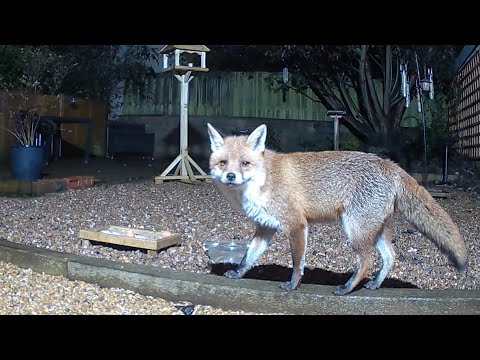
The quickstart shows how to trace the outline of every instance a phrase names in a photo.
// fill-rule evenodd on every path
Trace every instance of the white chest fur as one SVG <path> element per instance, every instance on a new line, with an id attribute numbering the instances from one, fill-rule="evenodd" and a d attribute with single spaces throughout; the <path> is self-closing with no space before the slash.
<path id="1" fill-rule="evenodd" d="M 277 229 L 281 229 L 281 224 L 276 217 L 271 214 L 267 211 L 267 198 L 266 194 L 261 193 L 259 186 L 253 182 L 248 185 L 243 193 L 241 193 L 241 197 L 240 199 L 242 208 L 244 211 L 246 216 L 251 219 L 255 222 L 266 227 Z"/>

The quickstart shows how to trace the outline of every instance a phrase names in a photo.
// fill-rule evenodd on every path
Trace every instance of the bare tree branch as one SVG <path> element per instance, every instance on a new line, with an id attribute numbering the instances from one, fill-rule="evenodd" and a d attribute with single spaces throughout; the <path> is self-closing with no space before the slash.
<path id="1" fill-rule="evenodd" d="M 383 111 L 381 107 L 381 103 L 374 83 L 372 78 L 373 78 L 370 65 L 368 61 L 366 61 L 365 66 L 367 83 L 369 91 L 370 91 L 370 98 L 373 104 L 375 111 L 375 117 L 380 120 L 384 115 Z"/>
<path id="2" fill-rule="evenodd" d="M 385 81 L 383 99 L 383 109 L 384 113 L 388 116 L 390 109 L 391 95 L 392 73 L 392 46 L 387 44 L 385 54 Z"/>
<path id="3" fill-rule="evenodd" d="M 337 75 L 338 82 L 339 88 L 340 93 L 344 101 L 348 106 L 351 110 L 349 111 L 354 115 L 360 115 L 360 110 L 351 97 L 347 88 L 346 88 L 339 75 Z"/>
<path id="4" fill-rule="evenodd" d="M 367 113 L 367 117 L 371 120 L 375 118 L 375 117 L 369 97 L 367 87 L 366 73 L 367 51 L 368 45 L 362 45 L 361 48 L 360 60 L 359 69 L 359 80 L 362 99 L 365 109 Z M 378 132 L 378 128 L 375 123 L 371 123 L 374 128 L 374 131 Z"/>
<path id="5" fill-rule="evenodd" d="M 293 90 L 297 93 L 299 93 L 303 95 L 314 102 L 321 103 L 321 101 L 317 99 L 315 99 L 306 93 L 302 91 L 298 88 L 296 88 L 277 79 L 275 79 L 276 82 L 282 86 L 286 87 Z"/>

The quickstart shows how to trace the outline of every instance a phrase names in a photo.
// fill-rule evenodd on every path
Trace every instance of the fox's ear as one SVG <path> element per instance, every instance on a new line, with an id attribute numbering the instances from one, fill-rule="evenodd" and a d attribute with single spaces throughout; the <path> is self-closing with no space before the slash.
<path id="1" fill-rule="evenodd" d="M 210 139 L 210 144 L 212 152 L 214 152 L 220 148 L 223 144 L 224 142 L 222 137 L 218 131 L 209 123 L 207 123 L 209 137 Z"/>
<path id="2" fill-rule="evenodd" d="M 258 151 L 262 152 L 265 151 L 265 145 L 267 132 L 267 128 L 266 125 L 262 124 L 253 131 L 249 136 L 247 140 L 247 143 L 251 146 L 254 151 Z"/>

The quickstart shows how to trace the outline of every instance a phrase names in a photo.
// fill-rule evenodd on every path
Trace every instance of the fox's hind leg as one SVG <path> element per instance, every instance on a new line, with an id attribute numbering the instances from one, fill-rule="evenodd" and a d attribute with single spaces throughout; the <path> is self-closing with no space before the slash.
<path id="1" fill-rule="evenodd" d="M 349 293 L 357 286 L 360 281 L 364 279 L 366 275 L 372 264 L 371 256 L 370 252 L 362 252 L 357 254 L 357 259 L 358 265 L 357 269 L 354 273 L 346 283 L 335 287 L 334 292 L 335 295 L 345 295 Z"/>
<path id="2" fill-rule="evenodd" d="M 380 253 L 382 261 L 382 265 L 375 279 L 365 284 L 365 287 L 369 289 L 375 289 L 379 288 L 389 272 L 392 267 L 394 263 L 395 256 L 395 252 L 392 243 L 392 237 L 393 239 L 391 224 L 391 220 L 388 220 L 386 224 L 383 232 L 378 239 L 376 244 L 376 248 Z"/>
<path id="3" fill-rule="evenodd" d="M 339 295 L 345 295 L 349 293 L 364 279 L 372 264 L 371 252 L 379 234 L 382 230 L 383 224 L 377 224 L 374 222 L 357 222 L 354 217 L 344 214 L 342 217 L 342 224 L 348 240 L 357 255 L 357 269 L 347 282 L 345 284 L 337 286 L 334 291 L 334 294 Z"/>
<path id="4" fill-rule="evenodd" d="M 276 232 L 276 229 L 268 228 L 260 226 L 257 226 L 255 236 L 241 262 L 236 270 L 229 270 L 223 275 L 229 278 L 236 279 L 243 277 L 248 270 L 249 270 L 254 266 L 256 262 L 267 248 L 270 241 L 273 237 Z"/>

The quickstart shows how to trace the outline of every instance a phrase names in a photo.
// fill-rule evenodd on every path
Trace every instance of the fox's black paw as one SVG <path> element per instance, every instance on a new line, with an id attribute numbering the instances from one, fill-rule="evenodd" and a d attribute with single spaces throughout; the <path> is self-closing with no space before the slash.
<path id="1" fill-rule="evenodd" d="M 366 288 L 372 290 L 378 289 L 380 286 L 381 285 L 376 282 L 377 281 L 372 280 L 368 282 L 363 286 Z"/>
<path id="2" fill-rule="evenodd" d="M 231 279 L 239 279 L 241 277 L 239 273 L 233 270 L 228 270 L 230 271 L 225 272 L 224 276 Z"/>
<path id="3" fill-rule="evenodd" d="M 351 291 L 344 285 L 338 285 L 340 286 L 336 286 L 333 292 L 336 295 L 345 295 L 349 293 Z"/>
<path id="4" fill-rule="evenodd" d="M 295 286 L 289 281 L 285 282 L 279 287 L 282 289 L 287 291 L 291 291 L 297 289 L 298 287 L 299 286 Z"/>

